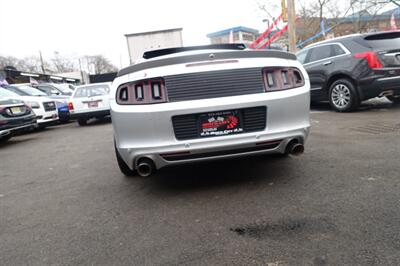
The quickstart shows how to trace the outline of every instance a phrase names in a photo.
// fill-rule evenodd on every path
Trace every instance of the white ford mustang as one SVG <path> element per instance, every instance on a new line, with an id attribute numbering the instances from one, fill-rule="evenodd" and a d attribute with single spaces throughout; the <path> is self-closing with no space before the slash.
<path id="1" fill-rule="evenodd" d="M 117 160 L 121 171 L 126 175 L 134 175 L 136 172 L 142 176 L 148 176 L 155 170 L 166 166 L 208 160 L 254 155 L 278 153 L 283 154 L 299 154 L 303 152 L 310 125 L 309 117 L 310 89 L 308 76 L 301 64 L 297 61 L 295 55 L 279 51 L 265 51 L 247 50 L 242 44 L 227 44 L 163 49 L 144 53 L 143 60 L 120 71 L 113 83 L 110 95 L 110 103 Z"/>

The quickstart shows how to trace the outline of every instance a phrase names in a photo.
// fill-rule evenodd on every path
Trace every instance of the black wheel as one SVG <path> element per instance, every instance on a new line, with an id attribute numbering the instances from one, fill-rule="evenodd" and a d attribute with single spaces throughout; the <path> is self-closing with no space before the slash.
<path id="1" fill-rule="evenodd" d="M 356 90 L 353 84 L 350 80 L 346 79 L 339 79 L 332 83 L 330 87 L 329 94 L 329 98 L 330 104 L 335 111 L 340 112 L 348 112 L 357 109 L 360 103 Z"/>
<path id="2" fill-rule="evenodd" d="M 65 116 L 61 118 L 59 118 L 59 122 L 63 124 L 68 123 L 70 120 L 70 116 Z"/>
<path id="3" fill-rule="evenodd" d="M 12 134 L 8 134 L 8 135 L 1 137 L 0 138 L 0 143 L 8 141 L 12 136 Z"/>
<path id="4" fill-rule="evenodd" d="M 38 131 L 40 131 L 46 129 L 47 125 L 40 125 L 40 123 L 36 129 Z"/>
<path id="5" fill-rule="evenodd" d="M 135 176 L 136 175 L 136 171 L 130 169 L 121 157 L 116 147 L 115 143 L 114 141 L 114 145 L 117 161 L 120 171 L 126 176 L 129 177 Z"/>
<path id="6" fill-rule="evenodd" d="M 396 104 L 400 104 L 400 96 L 394 97 L 396 96 L 387 96 L 385 97 L 393 103 Z"/>
<path id="7" fill-rule="evenodd" d="M 77 121 L 80 126 L 83 126 L 87 125 L 87 119 L 85 118 L 78 118 L 78 120 Z"/>

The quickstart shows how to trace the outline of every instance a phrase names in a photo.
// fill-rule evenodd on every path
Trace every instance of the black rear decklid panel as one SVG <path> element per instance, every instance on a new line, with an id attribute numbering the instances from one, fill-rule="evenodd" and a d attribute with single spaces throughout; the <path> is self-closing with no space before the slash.
<path id="1" fill-rule="evenodd" d="M 290 60 L 297 60 L 296 55 L 289 53 L 281 51 L 273 50 L 228 50 L 226 51 L 213 53 L 213 57 L 210 59 L 210 53 L 204 52 L 196 54 L 190 55 L 177 55 L 176 57 L 164 58 L 156 59 L 147 61 L 132 65 L 119 71 L 117 77 L 132 73 L 143 70 L 148 69 L 165 66 L 178 64 L 198 62 L 213 60 L 239 59 L 244 58 L 276 58 Z"/>

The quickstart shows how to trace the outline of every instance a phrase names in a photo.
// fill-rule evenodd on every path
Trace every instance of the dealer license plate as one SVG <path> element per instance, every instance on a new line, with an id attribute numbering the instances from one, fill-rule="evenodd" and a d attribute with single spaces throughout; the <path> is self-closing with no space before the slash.
<path id="1" fill-rule="evenodd" d="M 18 114 L 22 113 L 22 109 L 19 107 L 12 107 L 10 108 L 12 113 L 14 114 Z"/>
<path id="2" fill-rule="evenodd" d="M 238 110 L 232 110 L 228 111 L 224 111 L 216 112 L 201 114 L 198 116 L 199 130 L 199 136 L 202 137 L 221 136 L 240 133 L 244 132 L 241 120 L 241 112 Z"/>
<path id="3" fill-rule="evenodd" d="M 94 102 L 89 102 L 88 105 L 89 108 L 93 108 L 98 107 L 98 102 L 96 101 Z"/>

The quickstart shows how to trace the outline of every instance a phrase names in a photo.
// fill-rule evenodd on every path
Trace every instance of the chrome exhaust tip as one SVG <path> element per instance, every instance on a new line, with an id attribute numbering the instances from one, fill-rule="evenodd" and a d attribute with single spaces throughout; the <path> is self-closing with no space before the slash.
<path id="1" fill-rule="evenodd" d="M 137 167 L 137 169 L 136 169 L 139 175 L 143 177 L 147 177 L 151 175 L 155 169 L 154 164 L 152 160 L 148 158 L 143 158 L 139 160 Z"/>
<path id="2" fill-rule="evenodd" d="M 298 156 L 304 153 L 304 145 L 300 143 L 299 144 L 297 140 L 293 140 L 289 142 L 289 143 L 286 147 L 285 153 L 288 154 L 296 156 Z"/>
<path id="3" fill-rule="evenodd" d="M 379 97 L 390 96 L 391 96 L 395 93 L 394 92 L 393 90 L 387 90 L 389 91 L 384 91 L 381 93 L 380 93 Z"/>
<path id="4" fill-rule="evenodd" d="M 298 156 L 304 153 L 304 145 L 300 144 L 301 143 L 297 143 L 293 145 L 292 146 L 290 150 L 290 154 L 296 156 Z"/>

